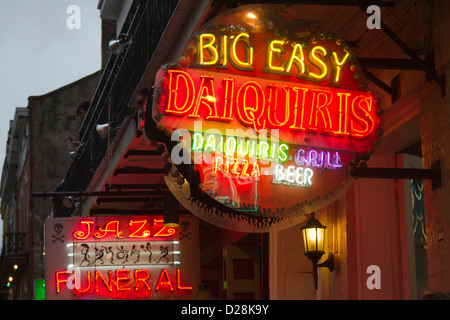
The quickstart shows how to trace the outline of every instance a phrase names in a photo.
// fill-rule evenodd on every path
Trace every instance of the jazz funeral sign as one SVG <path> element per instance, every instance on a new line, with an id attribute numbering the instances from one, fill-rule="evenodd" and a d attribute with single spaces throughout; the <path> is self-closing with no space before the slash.
<path id="1" fill-rule="evenodd" d="M 199 268 L 198 255 L 197 223 L 192 216 L 180 216 L 181 225 L 180 230 L 163 226 L 163 216 L 147 216 L 125 217 L 73 218 L 46 219 L 46 299 L 192 299 L 198 282 L 196 268 Z"/>
<path id="2" fill-rule="evenodd" d="M 343 40 L 334 34 L 321 32 L 319 23 L 299 19 L 282 12 L 267 11 L 248 7 L 212 20 L 193 36 L 178 64 L 163 66 L 157 74 L 153 102 L 153 116 L 160 128 L 171 128 L 180 138 L 179 148 L 174 148 L 171 156 L 174 164 L 192 161 L 201 175 L 201 188 L 215 199 L 239 211 L 262 216 L 275 216 L 304 214 L 330 203 L 343 194 L 350 181 L 348 166 L 369 156 L 382 133 L 382 110 L 379 100 L 372 95 L 361 81 L 362 74 L 356 58 Z"/>

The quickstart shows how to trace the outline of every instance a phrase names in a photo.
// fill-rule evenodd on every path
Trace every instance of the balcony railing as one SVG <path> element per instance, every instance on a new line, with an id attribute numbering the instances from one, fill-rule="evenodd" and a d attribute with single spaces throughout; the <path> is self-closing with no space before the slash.
<path id="1" fill-rule="evenodd" d="M 28 251 L 27 250 L 26 233 L 5 233 L 4 242 L 5 240 L 4 246 L 5 244 L 5 256 L 19 256 L 26 255 Z"/>
<path id="2" fill-rule="evenodd" d="M 107 139 L 101 139 L 96 132 L 96 125 L 109 122 L 114 127 L 120 127 L 127 115 L 134 111 L 127 107 L 139 83 L 178 4 L 179 0 L 152 1 L 146 0 L 134 0 L 122 29 L 122 34 L 132 35 L 132 42 L 121 55 L 111 55 L 106 65 L 96 91 L 92 99 L 88 112 L 80 130 L 80 138 L 81 146 L 78 151 L 62 185 L 58 189 L 58 191 L 76 191 L 85 190 L 92 178 L 93 174 L 104 158 L 108 147 Z M 111 133 L 113 140 L 116 133 L 113 129 Z"/>

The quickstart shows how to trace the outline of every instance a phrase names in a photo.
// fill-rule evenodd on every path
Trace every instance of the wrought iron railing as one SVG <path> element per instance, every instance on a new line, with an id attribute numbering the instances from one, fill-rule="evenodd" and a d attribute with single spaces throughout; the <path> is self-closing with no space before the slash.
<path id="1" fill-rule="evenodd" d="M 4 252 L 5 256 L 18 256 L 27 254 L 27 250 L 26 233 L 5 233 L 4 241 L 5 250 Z"/>
<path id="2" fill-rule="evenodd" d="M 132 37 L 132 43 L 119 55 L 111 55 L 106 65 L 96 91 L 93 97 L 86 117 L 80 129 L 80 145 L 63 183 L 59 186 L 58 191 L 76 191 L 85 190 L 92 178 L 95 171 L 105 157 L 109 140 L 100 138 L 96 131 L 96 125 L 109 122 L 115 127 L 120 127 L 128 113 L 135 111 L 127 107 L 137 87 L 178 4 L 180 0 L 166 0 L 162 1 L 148 0 L 134 0 L 122 29 L 122 34 L 126 34 Z M 111 133 L 113 141 L 116 133 L 113 129 Z"/>

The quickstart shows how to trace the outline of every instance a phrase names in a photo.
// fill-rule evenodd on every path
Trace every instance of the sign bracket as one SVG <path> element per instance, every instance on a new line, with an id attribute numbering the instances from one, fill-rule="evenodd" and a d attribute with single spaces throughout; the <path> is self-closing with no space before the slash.
<path id="1" fill-rule="evenodd" d="M 366 167 L 362 166 L 358 167 L 354 167 L 351 172 L 351 176 L 355 178 L 368 178 L 391 179 L 407 179 L 432 180 L 432 190 L 436 190 L 441 187 L 442 183 L 441 178 L 441 169 L 440 160 L 436 160 L 431 166 L 431 169 L 418 169 L 396 168 L 382 168 Z"/>

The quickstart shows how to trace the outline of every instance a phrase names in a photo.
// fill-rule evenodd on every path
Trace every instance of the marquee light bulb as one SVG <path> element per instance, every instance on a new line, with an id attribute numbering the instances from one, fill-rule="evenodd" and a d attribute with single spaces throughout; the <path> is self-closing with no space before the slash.
<path id="1" fill-rule="evenodd" d="M 256 19 L 257 17 L 255 13 L 251 12 L 250 11 L 247 15 L 248 18 L 252 19 Z"/>

